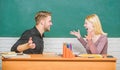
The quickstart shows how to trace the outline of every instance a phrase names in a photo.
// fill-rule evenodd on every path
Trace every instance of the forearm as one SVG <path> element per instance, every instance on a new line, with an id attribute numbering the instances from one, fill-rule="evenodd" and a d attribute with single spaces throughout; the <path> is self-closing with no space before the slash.
<path id="1" fill-rule="evenodd" d="M 100 53 L 97 49 L 97 48 L 94 44 L 92 40 L 88 40 L 88 42 L 89 48 L 92 54 L 99 54 Z"/>
<path id="2" fill-rule="evenodd" d="M 85 48 L 86 48 L 86 46 L 87 42 L 81 37 L 79 38 L 78 39 Z"/>
<path id="3" fill-rule="evenodd" d="M 29 43 L 24 43 L 26 44 L 18 45 L 17 50 L 17 51 L 22 52 L 28 49 L 29 49 L 28 44 Z"/>

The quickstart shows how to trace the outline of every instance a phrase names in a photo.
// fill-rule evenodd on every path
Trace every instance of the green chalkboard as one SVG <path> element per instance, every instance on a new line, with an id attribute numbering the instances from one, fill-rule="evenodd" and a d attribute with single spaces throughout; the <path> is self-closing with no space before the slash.
<path id="1" fill-rule="evenodd" d="M 83 25 L 84 25 L 84 21 L 86 16 L 94 13 L 98 15 L 100 18 L 103 28 L 104 32 L 108 33 L 108 36 L 111 37 L 120 37 L 120 0 L 0 0 L 0 37 L 18 37 L 27 29 L 28 29 L 32 28 L 35 24 L 34 17 L 36 13 L 37 12 L 43 10 L 49 11 L 52 12 L 52 20 L 53 24 L 50 32 L 46 32 L 45 35 L 47 37 L 75 37 L 69 34 L 69 33 L 71 30 L 75 30 L 80 29 L 81 31 L 82 36 L 84 36 L 85 33 L 86 35 L 86 31 Z"/>

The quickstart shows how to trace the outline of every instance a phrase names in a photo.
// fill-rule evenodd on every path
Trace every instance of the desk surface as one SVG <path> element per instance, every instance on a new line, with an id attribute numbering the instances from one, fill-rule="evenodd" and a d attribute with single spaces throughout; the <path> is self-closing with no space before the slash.
<path id="1" fill-rule="evenodd" d="M 88 69 L 95 70 L 116 70 L 116 58 L 105 58 L 107 57 L 101 58 L 84 58 L 78 57 L 68 58 L 64 58 L 60 56 L 56 55 L 45 55 L 35 54 L 31 54 L 31 57 L 29 58 L 9 58 L 7 59 L 3 58 L 2 61 L 2 70 L 25 70 L 23 69 L 28 70 L 66 70 L 64 69 L 73 70 L 90 70 Z"/>
<path id="2" fill-rule="evenodd" d="M 37 60 L 35 61 L 40 60 L 68 60 L 66 61 L 71 60 L 76 60 L 74 61 L 78 60 L 81 61 L 79 60 L 84 61 L 88 60 L 89 62 L 89 60 L 96 61 L 96 60 L 99 61 L 116 61 L 116 58 L 106 58 L 108 57 L 100 58 L 86 58 L 78 57 L 68 58 L 64 58 L 61 56 L 56 55 L 52 55 L 44 54 L 45 55 L 37 54 L 31 54 L 29 58 L 25 57 L 27 58 L 9 58 L 7 59 L 3 58 L 2 61 L 9 60 L 30 60 L 28 61 Z"/>

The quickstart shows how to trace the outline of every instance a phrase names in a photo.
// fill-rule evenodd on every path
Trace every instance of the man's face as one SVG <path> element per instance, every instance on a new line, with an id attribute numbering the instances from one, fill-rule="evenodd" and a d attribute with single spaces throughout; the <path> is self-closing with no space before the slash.
<path id="1" fill-rule="evenodd" d="M 44 31 L 50 31 L 50 28 L 52 24 L 51 16 L 48 16 L 48 17 L 44 19 Z"/>

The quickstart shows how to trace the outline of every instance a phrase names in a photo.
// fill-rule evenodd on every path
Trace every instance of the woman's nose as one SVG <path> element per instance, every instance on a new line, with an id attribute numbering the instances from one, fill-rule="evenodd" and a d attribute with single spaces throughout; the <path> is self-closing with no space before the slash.
<path id="1" fill-rule="evenodd" d="M 52 25 L 52 21 L 51 24 L 49 25 Z"/>

